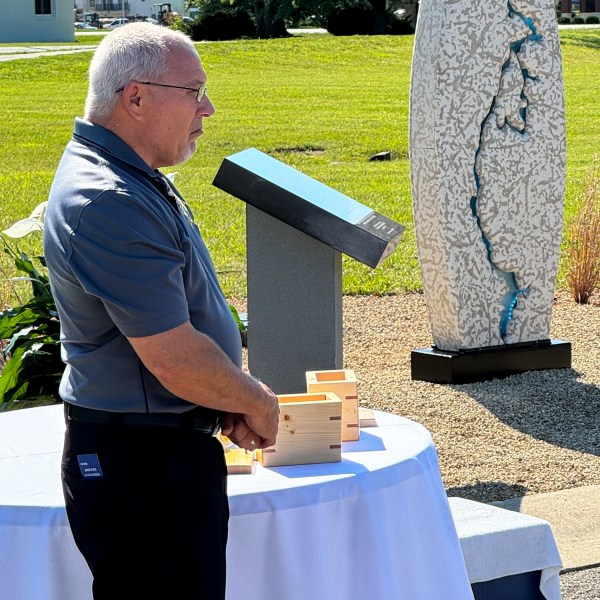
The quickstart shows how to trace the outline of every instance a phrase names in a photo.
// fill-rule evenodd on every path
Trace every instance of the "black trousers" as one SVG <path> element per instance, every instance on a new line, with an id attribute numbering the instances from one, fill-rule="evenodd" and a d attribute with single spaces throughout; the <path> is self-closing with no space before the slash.
<path id="1" fill-rule="evenodd" d="M 226 548 L 229 512 L 226 490 L 226 469 L 222 446 L 218 439 L 192 429 L 87 423 L 72 421 L 67 423 L 62 466 L 63 487 L 68 517 L 76 544 L 86 560 L 93 575 L 94 600 L 136 600 L 160 598 L 171 600 L 224 600 L 225 594 Z M 91 476 L 80 463 L 95 464 L 95 454 L 99 467 L 93 467 Z"/>

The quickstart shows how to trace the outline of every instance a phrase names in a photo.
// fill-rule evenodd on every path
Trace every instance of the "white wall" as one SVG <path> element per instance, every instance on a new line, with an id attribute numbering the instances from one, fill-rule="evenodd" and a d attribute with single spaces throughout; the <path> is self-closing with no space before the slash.
<path id="1" fill-rule="evenodd" d="M 0 20 L 0 42 L 59 42 L 74 41 L 74 11 L 73 0 L 51 0 L 51 14 L 45 15 L 35 15 L 35 0 L 2 0 L 2 16 Z"/>

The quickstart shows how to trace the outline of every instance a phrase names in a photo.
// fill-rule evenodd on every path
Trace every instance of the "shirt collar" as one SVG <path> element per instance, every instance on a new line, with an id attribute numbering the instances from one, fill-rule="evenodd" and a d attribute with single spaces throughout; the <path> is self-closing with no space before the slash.
<path id="1" fill-rule="evenodd" d="M 94 147 L 102 152 L 110 155 L 119 161 L 127 164 L 137 170 L 141 171 L 148 177 L 155 179 L 160 177 L 160 173 L 154 170 L 127 144 L 118 136 L 106 128 L 78 117 L 75 120 L 73 138 L 78 141 L 82 141 L 87 145 Z"/>

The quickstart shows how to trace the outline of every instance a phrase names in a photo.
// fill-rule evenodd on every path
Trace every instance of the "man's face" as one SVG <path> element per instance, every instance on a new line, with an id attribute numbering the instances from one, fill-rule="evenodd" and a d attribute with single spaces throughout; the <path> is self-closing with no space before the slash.
<path id="1" fill-rule="evenodd" d="M 196 142 L 203 132 L 203 119 L 215 113 L 214 107 L 206 95 L 198 103 L 196 92 L 182 89 L 145 85 L 143 90 L 146 98 L 146 126 L 147 138 L 144 144 L 149 165 L 153 168 L 175 165 L 189 159 L 196 151 Z M 155 83 L 199 89 L 206 82 L 207 76 L 202 67 L 198 54 L 185 46 L 169 52 L 169 70 L 166 76 Z"/>

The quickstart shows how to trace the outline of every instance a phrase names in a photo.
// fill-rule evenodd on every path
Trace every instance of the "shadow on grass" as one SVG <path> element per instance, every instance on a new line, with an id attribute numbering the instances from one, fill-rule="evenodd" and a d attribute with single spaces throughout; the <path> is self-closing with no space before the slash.
<path id="1" fill-rule="evenodd" d="M 581 35 L 581 34 L 576 37 L 561 40 L 561 46 L 567 45 L 580 46 L 592 49 L 600 49 L 600 35 Z"/>
<path id="2" fill-rule="evenodd" d="M 526 434 L 554 445 L 584 453 L 600 456 L 600 390 L 597 386 L 580 381 L 577 371 L 570 369 L 556 369 L 552 370 L 533 371 L 510 377 L 486 382 L 452 386 L 474 399 L 509 426 Z"/>
<path id="3" fill-rule="evenodd" d="M 528 488 L 519 484 L 511 484 L 500 481 L 485 481 L 451 488 L 446 490 L 449 497 L 456 497 L 483 502 L 498 501 L 525 496 Z"/>

